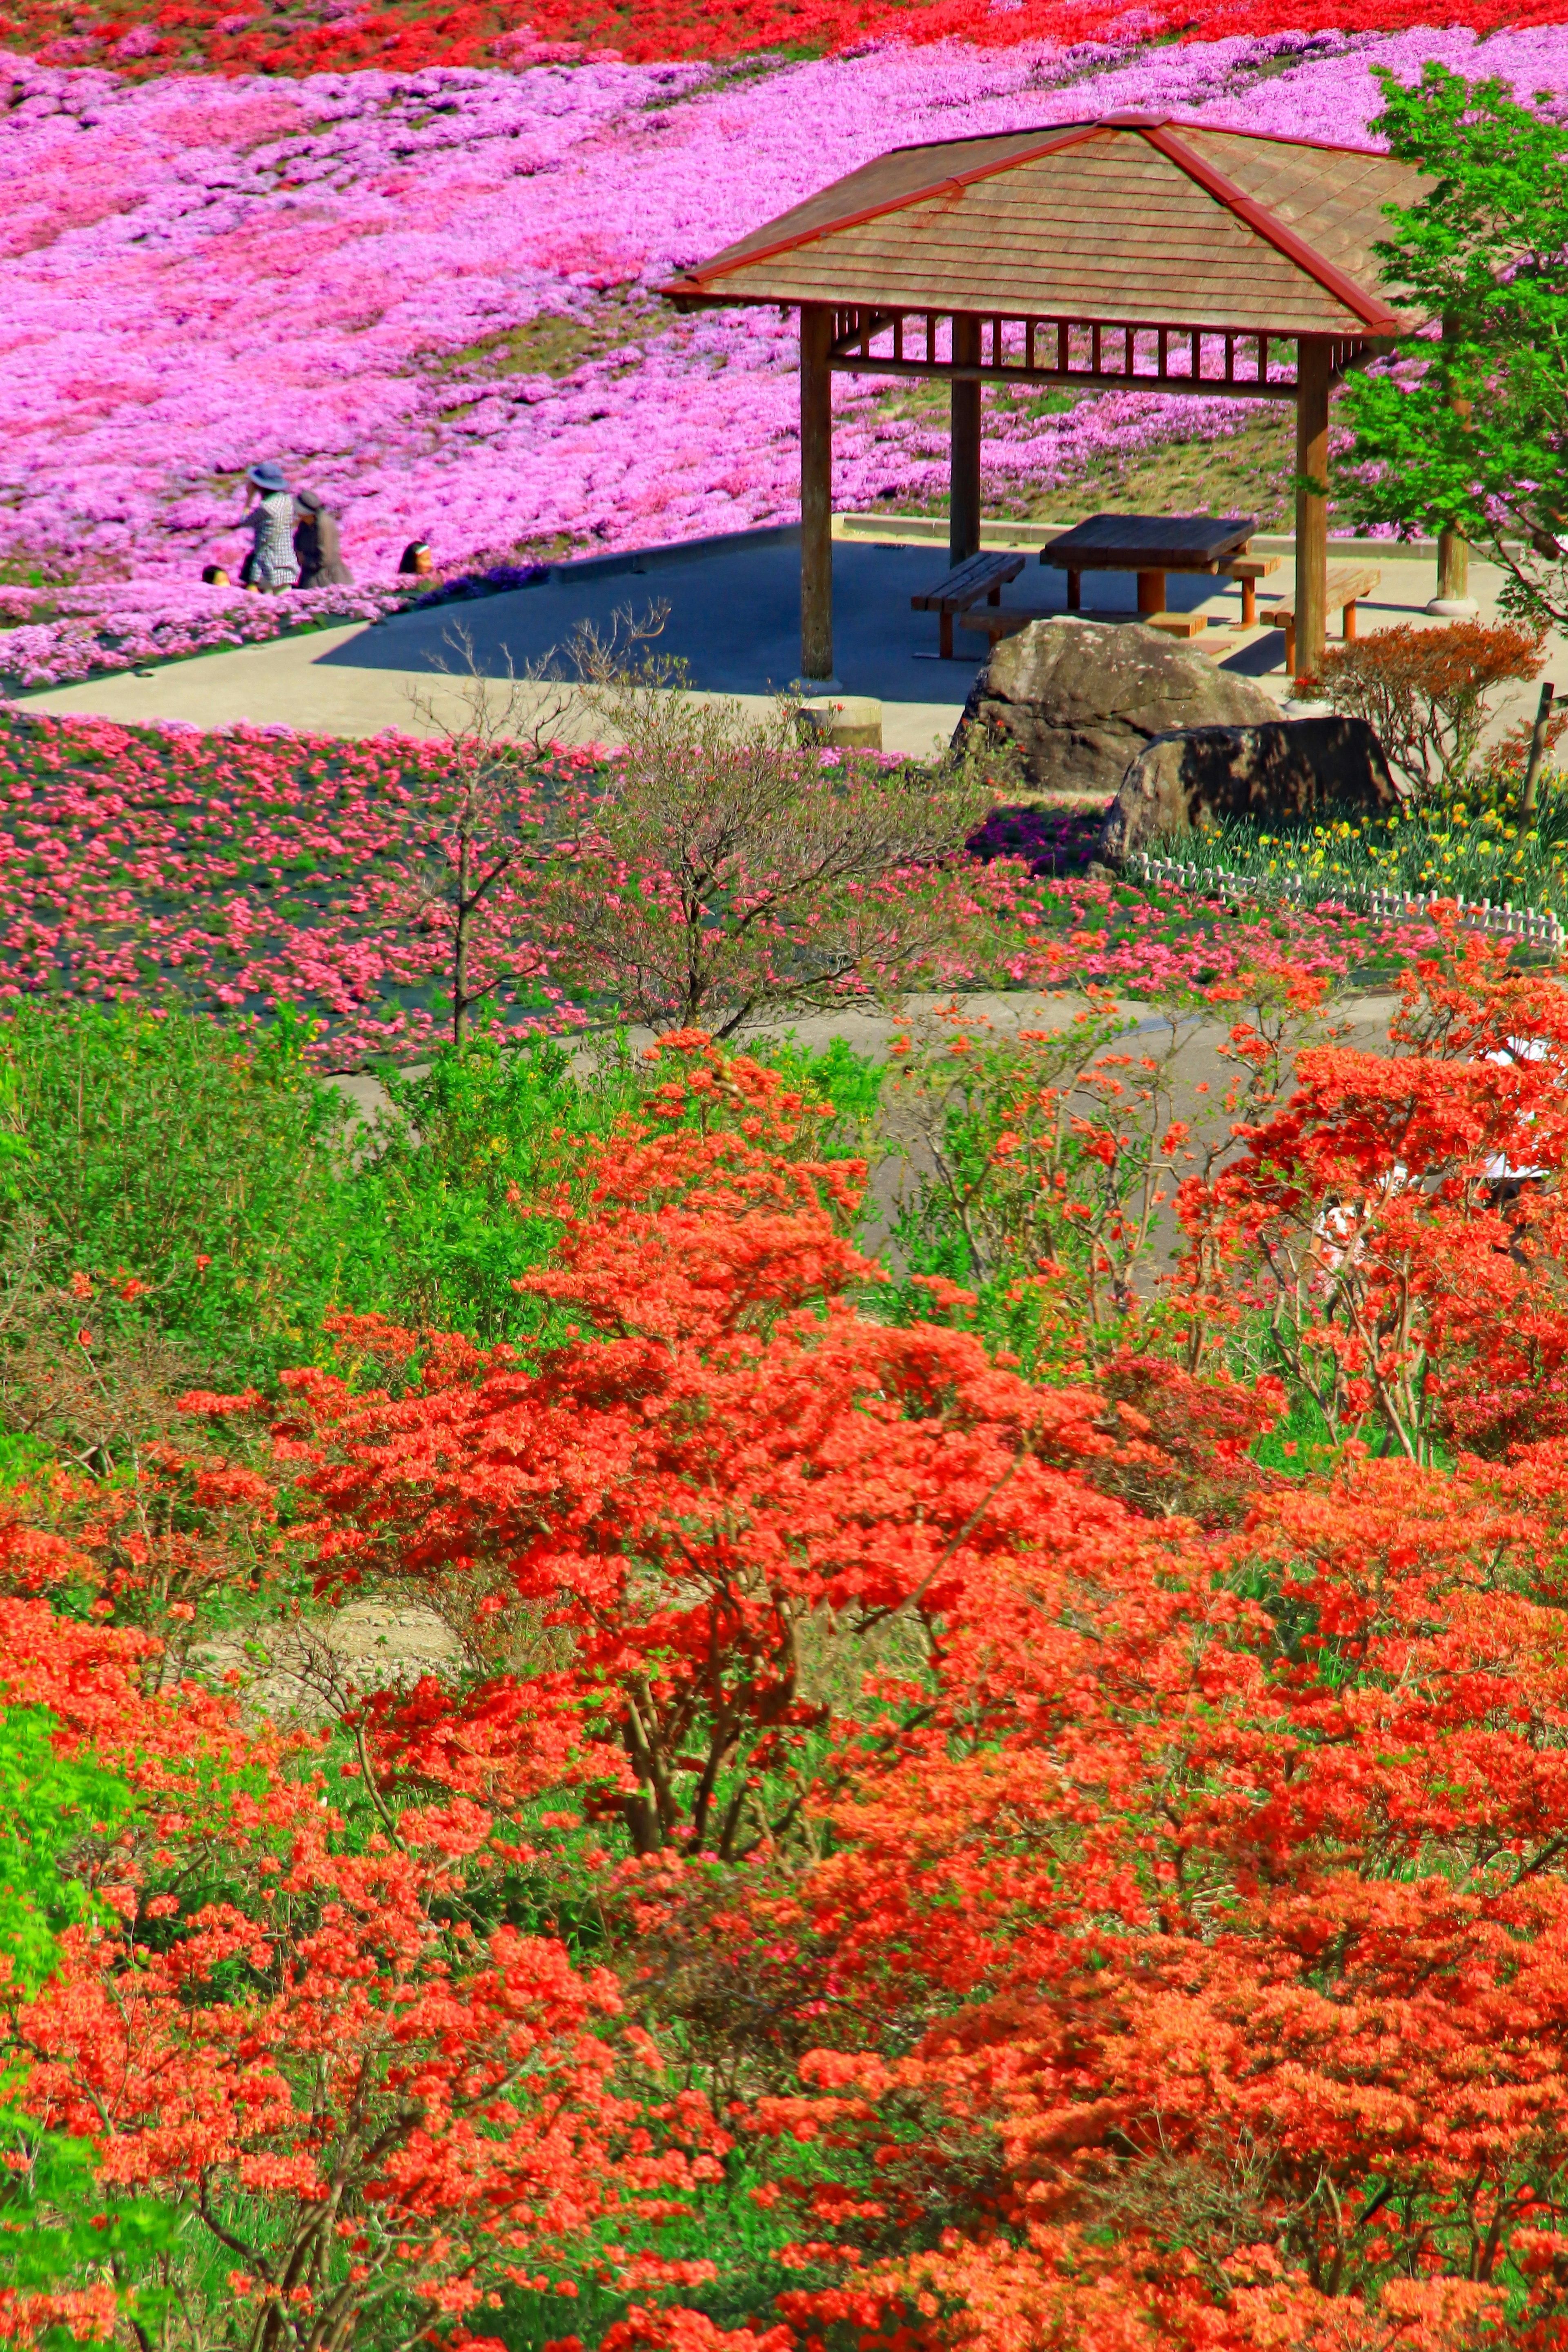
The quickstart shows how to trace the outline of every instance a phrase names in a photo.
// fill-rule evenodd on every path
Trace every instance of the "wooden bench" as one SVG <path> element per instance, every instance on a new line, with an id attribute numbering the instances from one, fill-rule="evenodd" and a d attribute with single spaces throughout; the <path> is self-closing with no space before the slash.
<path id="1" fill-rule="evenodd" d="M 1239 580 L 1242 592 L 1242 626 L 1249 628 L 1257 625 L 1256 583 L 1279 569 L 1279 557 L 1240 556 L 1220 563 L 1220 573 Z"/>
<path id="2" fill-rule="evenodd" d="M 1060 608 L 1036 610 L 1010 607 L 994 609 L 970 609 L 960 615 L 961 627 L 988 636 L 993 645 L 1036 621 L 1061 618 Z M 1080 617 L 1114 624 L 1138 623 L 1180 639 L 1191 639 L 1201 634 L 1207 626 L 1207 616 L 1195 613 L 1114 613 L 1080 614 Z"/>
<path id="3" fill-rule="evenodd" d="M 1359 600 L 1371 594 L 1381 583 L 1380 567 L 1365 565 L 1331 568 L 1327 574 L 1325 604 L 1327 608 L 1341 607 L 1343 642 L 1353 643 L 1356 638 L 1356 606 Z M 1269 625 L 1281 627 L 1285 634 L 1285 667 L 1288 673 L 1294 675 L 1296 601 L 1293 595 L 1270 606 L 1266 617 Z"/>
<path id="4" fill-rule="evenodd" d="M 984 597 L 992 606 L 999 605 L 1001 587 L 1022 572 L 1027 557 L 1022 552 L 977 553 L 949 572 L 932 589 L 911 597 L 912 610 L 938 612 L 940 618 L 940 652 L 942 658 L 953 658 L 953 618 Z"/>

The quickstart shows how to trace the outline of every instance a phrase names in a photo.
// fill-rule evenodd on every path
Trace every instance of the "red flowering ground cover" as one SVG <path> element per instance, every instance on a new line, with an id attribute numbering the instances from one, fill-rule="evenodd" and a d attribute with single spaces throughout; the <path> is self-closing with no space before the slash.
<path id="1" fill-rule="evenodd" d="M 58 64 L 109 66 L 134 79 L 189 68 L 291 76 L 372 68 L 405 72 L 439 65 L 517 65 L 614 51 L 633 63 L 686 59 L 716 61 L 761 50 L 819 55 L 866 40 L 963 41 L 986 48 L 1041 40 L 1065 45 L 1128 38 L 1128 13 L 1118 0 L 462 0 L 456 7 L 404 0 L 370 9 L 290 0 L 240 6 L 233 0 L 173 0 L 156 10 L 119 0 L 79 9 L 67 0 L 13 0 L 0 11 L 0 44 Z M 1138 38 L 1199 40 L 1289 31 L 1394 32 L 1431 20 L 1428 0 L 1155 0 L 1135 11 Z M 1480 33 L 1568 22 L 1565 0 L 1446 0 L 1442 22 Z"/>
<path id="2" fill-rule="evenodd" d="M 429 866 L 440 864 L 451 774 L 441 747 L 390 735 L 363 743 L 296 737 L 287 729 L 125 730 L 108 722 L 30 720 L 0 732 L 0 864 L 6 902 L 0 935 L 6 995 L 184 1003 L 226 1016 L 270 1015 L 284 1004 L 321 1024 L 317 1056 L 331 1066 L 353 1066 L 374 1053 L 415 1051 L 440 1032 L 451 938 L 429 887 Z M 556 1014 L 539 957 L 507 950 L 523 934 L 512 891 L 500 886 L 483 952 L 502 973 L 490 1002 L 500 1020 L 552 1023 Z"/>
<path id="3" fill-rule="evenodd" d="M 454 769 L 447 747 L 390 735 L 358 742 L 242 727 L 219 735 L 177 727 L 130 730 L 107 721 L 26 718 L 0 728 L 1 999 L 68 998 L 190 1007 L 227 1019 L 274 1019 L 285 1009 L 316 1024 L 311 1058 L 326 1069 L 354 1068 L 379 1055 L 416 1061 L 450 1031 Z M 1260 908 L 1245 919 L 1183 899 L 1169 907 L 1134 889 L 1055 875 L 1047 857 L 1018 856 L 985 827 L 970 843 L 989 908 L 1012 936 L 1005 969 L 1053 987 L 1099 981 L 1135 995 L 1200 990 L 1286 959 L 1333 983 L 1363 966 L 1402 961 L 1431 943 L 1430 928 Z M 488 983 L 479 1013 L 509 1028 L 573 1026 L 585 1017 L 553 982 L 526 855 L 488 898 L 471 943 L 471 974 Z M 506 825 L 525 842 L 540 826 L 547 802 L 590 781 L 596 761 L 583 752 L 539 762 L 510 807 Z M 665 877 L 646 877 L 657 899 Z"/>

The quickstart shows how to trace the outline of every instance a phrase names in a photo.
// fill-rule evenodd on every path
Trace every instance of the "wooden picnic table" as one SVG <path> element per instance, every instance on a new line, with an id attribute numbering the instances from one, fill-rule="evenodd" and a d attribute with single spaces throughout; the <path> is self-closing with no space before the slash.
<path id="1" fill-rule="evenodd" d="M 1245 602 L 1261 572 L 1274 568 L 1273 561 L 1249 559 L 1247 551 L 1258 519 L 1206 515 L 1150 516 L 1109 513 L 1093 516 L 1047 542 L 1041 551 L 1040 562 L 1067 571 L 1067 605 L 1069 612 L 1081 610 L 1081 574 L 1086 571 L 1132 571 L 1137 576 L 1137 609 L 1146 622 L 1165 614 L 1165 578 L 1172 572 L 1242 577 Z M 1203 625 L 1197 616 L 1177 615 L 1184 634 Z"/>

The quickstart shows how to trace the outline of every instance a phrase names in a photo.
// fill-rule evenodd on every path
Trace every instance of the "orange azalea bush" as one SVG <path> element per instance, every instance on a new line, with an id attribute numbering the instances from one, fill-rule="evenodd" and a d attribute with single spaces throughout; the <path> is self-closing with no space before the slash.
<path id="1" fill-rule="evenodd" d="M 1563 1015 L 1552 988 L 1465 949 L 1413 980 L 1387 1057 L 1313 1045 L 1188 1191 L 1172 1354 L 1114 1354 L 1070 1387 L 1033 1382 L 950 1323 L 880 1320 L 887 1283 L 844 1232 L 861 1172 L 801 1155 L 805 1104 L 776 1077 L 692 1034 L 667 1041 L 664 1097 L 607 1147 L 563 1145 L 558 1251 L 526 1284 L 556 1318 L 531 1355 L 363 1320 L 342 1329 L 342 1370 L 293 1375 L 273 1434 L 324 1592 L 473 1593 L 498 1642 L 458 1676 L 367 1697 L 346 1746 L 248 1727 L 193 1685 L 157 1696 L 153 1636 L 55 1614 L 42 1591 L 86 1589 L 47 1531 L 14 1529 L 5 1693 L 122 1776 L 125 1812 L 74 1850 L 92 1905 L 7 2010 L 17 2161 L 54 2137 L 89 2149 L 102 2205 L 151 2195 L 220 2252 L 230 2311 L 207 2332 L 268 2347 L 533 2336 L 521 2297 L 593 2286 L 580 2339 L 609 2352 L 784 2352 L 1311 2345 L 1359 2352 L 1568 2344 L 1568 1442 L 1552 1425 Z M 12 2335 L 146 2326 L 153 2288 L 81 2260 L 43 2297 L 4 2306 Z M 720 2221 L 742 2181 L 784 2276 L 740 2327 L 711 2305 Z M 1257 1457 L 1255 1436 L 1318 1379 L 1338 1421 L 1329 1467 L 1290 1476 Z M 1235 1374 L 1271 1334 L 1275 1353 L 1257 1382 Z M 250 1401 L 193 1398 L 230 1426 Z"/>

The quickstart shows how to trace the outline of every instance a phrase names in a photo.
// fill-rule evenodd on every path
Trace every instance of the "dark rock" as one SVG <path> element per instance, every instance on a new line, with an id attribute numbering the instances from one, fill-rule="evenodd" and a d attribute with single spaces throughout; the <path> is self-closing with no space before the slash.
<path id="1" fill-rule="evenodd" d="M 970 694 L 954 741 L 975 723 L 1020 749 L 1027 784 L 1039 791 L 1116 793 L 1131 760 L 1152 739 L 1173 730 L 1209 726 L 1244 726 L 1277 719 L 1279 707 L 1263 689 L 1142 625 L 1100 624 L 1066 615 L 1035 624 L 997 644 Z"/>
<path id="2" fill-rule="evenodd" d="M 1397 811 L 1401 797 L 1374 730 L 1363 719 L 1331 716 L 1245 726 L 1212 726 L 1173 731 L 1155 738 L 1130 763 L 1097 843 L 1097 856 L 1115 865 L 1160 839 L 1202 826 L 1248 819 L 1268 826 L 1329 815 L 1387 816 Z"/>

